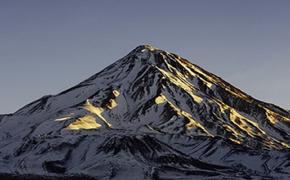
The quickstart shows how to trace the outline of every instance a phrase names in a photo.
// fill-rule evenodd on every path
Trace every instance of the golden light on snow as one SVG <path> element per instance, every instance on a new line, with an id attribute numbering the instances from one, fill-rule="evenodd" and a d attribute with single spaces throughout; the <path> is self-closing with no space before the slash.
<path id="1" fill-rule="evenodd" d="M 117 99 L 110 99 L 107 104 L 107 106 L 106 104 L 107 108 L 109 108 L 111 110 L 117 107 L 118 105 L 117 101 L 115 100 Z M 115 98 L 118 98 L 116 97 L 120 96 L 120 92 L 116 90 L 115 90 L 112 92 Z"/>
<path id="2" fill-rule="evenodd" d="M 228 92 L 245 100 L 245 101 L 249 101 L 249 96 L 244 93 L 230 89 L 229 86 L 224 84 L 221 79 L 212 74 L 208 75 L 208 73 L 204 72 L 201 68 L 185 61 L 186 60 L 180 60 L 179 63 L 181 63 L 186 70 L 193 76 L 196 76 L 205 83 L 207 87 L 212 88 L 213 84 L 218 84 L 224 88 Z"/>
<path id="3" fill-rule="evenodd" d="M 278 117 L 275 117 L 275 113 L 271 111 L 266 108 L 264 108 L 266 111 L 266 115 L 269 122 L 273 125 L 277 123 L 277 119 L 276 118 Z"/>
<path id="4" fill-rule="evenodd" d="M 114 90 L 113 93 L 115 97 L 116 97 L 120 96 L 120 92 L 116 90 Z"/>
<path id="5" fill-rule="evenodd" d="M 112 99 L 110 99 L 108 105 L 107 103 L 107 107 L 111 110 L 115 108 L 115 106 L 116 108 L 118 104 L 117 104 L 116 100 Z"/>
<path id="6" fill-rule="evenodd" d="M 266 108 L 263 108 L 266 110 L 266 114 L 267 118 L 272 125 L 274 125 L 279 122 L 279 119 L 281 123 L 282 122 L 289 124 L 290 122 L 290 118 L 284 117 Z"/>
<path id="7" fill-rule="evenodd" d="M 88 99 L 83 107 L 83 108 L 89 112 L 98 116 L 108 127 L 112 127 L 112 126 L 102 115 L 102 114 L 104 111 L 104 109 L 100 107 L 95 107 L 95 106 L 91 104 L 89 100 Z"/>
<path id="8" fill-rule="evenodd" d="M 113 126 L 103 117 L 102 112 L 103 114 L 104 110 L 103 108 L 94 106 L 88 99 L 85 104 L 84 104 L 82 108 L 95 116 L 89 115 L 78 119 L 74 122 L 70 124 L 67 128 L 68 129 L 74 130 L 85 129 L 96 129 L 101 127 L 101 124 L 97 123 L 98 120 L 100 120 L 107 125 L 107 127 L 111 128 Z M 118 105 L 116 100 L 114 99 L 110 99 L 106 106 L 107 108 L 111 110 L 116 107 Z M 68 116 L 60 118 L 54 120 L 57 121 L 63 121 L 68 120 L 73 118 L 69 116 Z M 120 95 L 119 91 L 115 90 L 112 92 L 115 97 L 121 96 Z"/>
<path id="9" fill-rule="evenodd" d="M 227 105 L 222 103 L 223 102 L 219 102 L 220 104 L 221 112 L 224 113 L 227 109 L 229 112 L 229 118 L 233 124 L 235 126 L 224 125 L 225 129 L 232 134 L 236 138 L 231 138 L 229 139 L 236 143 L 241 143 L 242 139 L 242 134 L 237 132 L 239 131 L 237 130 L 243 130 L 241 131 L 245 133 L 251 137 L 255 138 L 256 137 L 262 137 L 267 135 L 267 133 L 263 130 L 262 129 L 259 124 L 243 115 L 236 110 Z M 284 147 L 289 147 L 289 145 L 284 142 L 278 140 L 274 138 L 269 138 L 268 140 L 263 143 L 269 147 L 276 147 L 277 143 Z M 267 110 L 267 118 L 270 122 L 272 124 L 276 124 L 278 120 L 274 117 L 275 113 L 271 111 Z"/>
<path id="10" fill-rule="evenodd" d="M 97 123 L 95 117 L 88 115 L 78 119 L 72 123 L 66 128 L 72 130 L 89 129 L 97 129 L 101 127 L 101 125 Z"/>
<path id="11" fill-rule="evenodd" d="M 241 134 L 237 132 L 234 128 L 226 124 L 222 126 L 229 132 L 231 132 L 231 134 L 237 138 L 238 138 L 242 135 Z"/>
<path id="12" fill-rule="evenodd" d="M 232 138 L 229 138 L 231 141 L 237 144 L 242 144 L 242 142 Z"/>
<path id="13" fill-rule="evenodd" d="M 234 109 L 230 109 L 230 120 L 250 136 L 253 137 L 257 135 L 265 134 L 265 132 L 261 129 L 259 128 L 258 124 L 248 119 L 240 114 L 235 110 Z"/>
<path id="14" fill-rule="evenodd" d="M 187 130 L 192 130 L 190 129 L 196 128 L 200 129 L 206 134 L 210 136 L 214 136 L 205 129 L 199 122 L 194 119 L 190 113 L 184 111 L 177 107 L 166 98 L 166 96 L 162 95 L 160 96 L 159 96 L 155 99 L 155 103 L 158 104 L 168 103 L 171 108 L 180 116 L 185 118 L 188 121 L 186 125 L 185 126 Z"/>
<path id="15" fill-rule="evenodd" d="M 162 104 L 166 102 L 166 97 L 164 95 L 160 95 L 162 96 L 157 96 L 159 97 L 155 98 L 155 103 L 158 104 Z"/>
<path id="16" fill-rule="evenodd" d="M 200 103 L 203 101 L 203 98 L 195 94 L 196 90 L 191 83 L 190 83 L 182 76 L 178 76 L 178 78 L 173 74 L 166 71 L 162 69 L 157 67 L 158 70 L 173 83 L 177 86 L 178 86 L 183 89 L 186 90 L 187 94 L 188 94 L 193 98 L 195 102 Z"/>

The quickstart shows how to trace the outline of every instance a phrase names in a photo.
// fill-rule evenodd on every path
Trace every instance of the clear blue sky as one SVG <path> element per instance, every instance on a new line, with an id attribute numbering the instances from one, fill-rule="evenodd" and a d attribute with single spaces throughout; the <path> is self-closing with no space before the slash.
<path id="1" fill-rule="evenodd" d="M 58 93 L 78 83 L 99 71 L 125 55 L 132 49 L 141 44 L 150 44 L 165 50 L 172 51 L 186 58 L 223 78 L 256 98 L 290 109 L 290 1 L 286 0 L 149 0 L 143 1 L 133 0 L 0 0 L 0 113 L 7 113 L 14 112 L 22 106 L 44 95 Z"/>

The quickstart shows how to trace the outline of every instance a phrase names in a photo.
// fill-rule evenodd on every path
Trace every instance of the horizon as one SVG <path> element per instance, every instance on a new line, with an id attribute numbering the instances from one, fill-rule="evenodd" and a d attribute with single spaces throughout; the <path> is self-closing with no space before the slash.
<path id="1" fill-rule="evenodd" d="M 290 23 L 289 1 L 239 1 L 222 0 L 218 2 L 207 1 L 184 1 L 180 3 L 172 1 L 157 1 L 137 2 L 128 0 L 123 2 L 109 1 L 87 1 L 82 3 L 78 1 L 44 1 L 28 0 L 24 2 L 20 0 L 16 1 L 0 1 L 0 21 L 1 25 L 0 34 L 0 57 L 1 61 L 0 72 L 1 93 L 0 98 L 0 114 L 12 113 L 33 101 L 47 95 L 57 94 L 83 81 L 123 57 L 136 47 L 143 44 L 148 44 L 166 51 L 173 52 L 223 79 L 256 99 L 273 104 L 289 110 L 290 106 L 289 97 L 290 87 L 288 83 L 290 75 L 289 67 Z"/>

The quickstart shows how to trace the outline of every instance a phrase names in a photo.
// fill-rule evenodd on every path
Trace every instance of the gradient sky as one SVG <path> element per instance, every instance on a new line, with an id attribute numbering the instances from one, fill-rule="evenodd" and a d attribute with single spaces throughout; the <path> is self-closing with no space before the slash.
<path id="1" fill-rule="evenodd" d="M 58 93 L 82 81 L 101 70 L 126 54 L 140 44 L 150 44 L 156 47 L 179 54 L 238 87 L 256 98 L 290 109 L 290 1 L 286 0 L 150 0 L 143 1 L 133 0 L 6 0 L 0 0 L 0 113 L 8 113 L 13 112 L 28 103 L 45 95 Z"/>

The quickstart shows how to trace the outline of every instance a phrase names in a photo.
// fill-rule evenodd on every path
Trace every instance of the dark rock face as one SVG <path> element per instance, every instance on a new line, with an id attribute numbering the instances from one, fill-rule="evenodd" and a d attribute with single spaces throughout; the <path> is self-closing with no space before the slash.
<path id="1" fill-rule="evenodd" d="M 257 100 L 200 67 L 177 55 L 145 45 L 138 47 L 126 56 L 85 81 L 57 95 L 44 97 L 22 108 L 14 114 L 6 115 L 0 115 L 0 170 L 1 176 L 8 179 L 18 178 L 43 179 L 84 179 L 88 178 L 103 179 L 204 179 L 209 178 L 218 179 L 289 178 L 290 112 L 279 107 Z"/>
<path id="2" fill-rule="evenodd" d="M 45 161 L 43 165 L 44 167 L 47 171 L 48 172 L 50 173 L 63 174 L 66 172 L 66 168 L 64 166 L 64 162 L 62 161 Z"/>
<path id="3" fill-rule="evenodd" d="M 4 174 L 0 174 L 0 179 L 7 180 L 97 180 L 96 178 L 83 175 L 84 176 L 78 175 L 80 176 L 54 176 L 32 175 L 20 175 Z"/>

